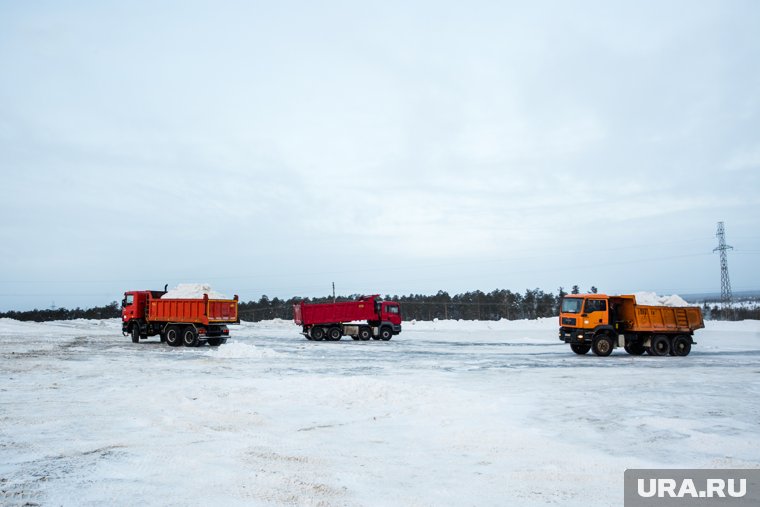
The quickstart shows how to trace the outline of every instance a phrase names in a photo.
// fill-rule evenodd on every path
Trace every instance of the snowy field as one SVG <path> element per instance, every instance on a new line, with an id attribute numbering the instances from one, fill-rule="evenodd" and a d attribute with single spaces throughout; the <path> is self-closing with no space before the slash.
<path id="1" fill-rule="evenodd" d="M 0 319 L 0 504 L 7 505 L 410 505 L 526 505 L 601 506 L 622 505 L 625 468 L 760 468 L 760 321 L 729 323 L 707 322 L 688 358 L 629 356 L 618 348 L 611 357 L 577 356 L 557 339 L 557 321 L 405 323 L 404 332 L 389 342 L 308 342 L 291 322 L 276 321 L 233 326 L 229 343 L 218 348 L 171 348 L 153 339 L 136 345 L 121 335 L 119 321 L 77 321 L 36 324 Z"/>

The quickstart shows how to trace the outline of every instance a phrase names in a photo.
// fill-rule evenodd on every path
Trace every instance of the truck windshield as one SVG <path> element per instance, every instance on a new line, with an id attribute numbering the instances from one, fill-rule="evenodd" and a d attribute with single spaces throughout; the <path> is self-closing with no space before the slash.
<path id="1" fill-rule="evenodd" d="M 561 313 L 579 313 L 580 311 L 583 300 L 575 298 L 567 298 L 562 300 Z"/>
<path id="2" fill-rule="evenodd" d="M 127 295 L 126 295 L 122 303 L 122 306 L 125 307 L 130 305 L 133 304 L 134 298 L 135 297 L 131 294 Z"/>

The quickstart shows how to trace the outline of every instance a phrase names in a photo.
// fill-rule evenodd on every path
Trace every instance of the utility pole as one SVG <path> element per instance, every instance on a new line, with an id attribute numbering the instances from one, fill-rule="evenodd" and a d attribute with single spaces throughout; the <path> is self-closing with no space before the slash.
<path id="1" fill-rule="evenodd" d="M 725 231 L 724 224 L 721 220 L 717 225 L 716 237 L 718 238 L 718 245 L 712 252 L 720 252 L 721 276 L 721 298 L 722 312 L 725 318 L 731 315 L 732 311 L 732 293 L 727 264 L 727 251 L 734 248 L 725 243 Z"/>

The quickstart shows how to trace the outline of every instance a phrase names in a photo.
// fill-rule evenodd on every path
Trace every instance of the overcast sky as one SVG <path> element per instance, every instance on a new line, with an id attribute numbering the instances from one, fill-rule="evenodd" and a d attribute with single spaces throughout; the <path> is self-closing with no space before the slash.
<path id="1" fill-rule="evenodd" d="M 220 292 L 253 298 L 326 295 L 333 280 L 339 293 L 396 294 L 539 288 L 549 291 L 577 284 L 616 294 L 643 290 L 682 294 L 721 290 L 715 223 L 725 220 L 733 290 L 760 289 L 760 5 L 757 1 L 577 2 L 401 1 L 376 2 L 46 1 L 0 3 L 0 310 L 101 305 L 120 298 L 124 290 L 157 288 L 182 282 L 207 282 Z"/>

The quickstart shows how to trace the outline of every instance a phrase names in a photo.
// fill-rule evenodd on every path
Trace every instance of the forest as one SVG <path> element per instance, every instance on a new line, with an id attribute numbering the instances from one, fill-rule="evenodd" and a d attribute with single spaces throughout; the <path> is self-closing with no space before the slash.
<path id="1" fill-rule="evenodd" d="M 441 319 L 464 320 L 515 320 L 557 316 L 561 298 L 567 294 L 563 287 L 559 287 L 556 293 L 546 292 L 540 289 L 526 289 L 523 293 L 500 289 L 484 292 L 479 290 L 452 295 L 442 289 L 433 295 L 414 294 L 404 295 L 383 295 L 384 299 L 400 302 L 404 321 Z M 58 320 L 119 318 L 122 313 L 116 301 L 101 307 L 68 309 L 64 308 L 0 312 L 0 318 L 10 318 L 23 321 L 34 321 L 38 322 Z M 278 318 L 286 320 L 293 319 L 292 306 L 301 301 L 320 303 L 333 301 L 333 296 L 312 298 L 294 297 L 288 299 L 270 298 L 264 295 L 257 299 L 239 303 L 239 317 L 246 321 L 258 321 Z M 728 311 L 722 310 L 716 302 L 702 303 L 704 319 L 728 320 L 760 319 L 760 304 L 741 305 Z M 336 296 L 335 301 L 355 300 L 362 295 Z M 579 286 L 575 285 L 570 290 L 571 295 L 581 293 Z M 596 293 L 597 289 L 592 286 L 585 292 Z"/>

